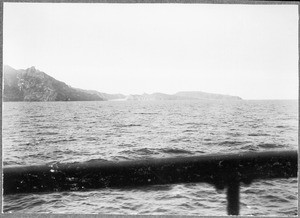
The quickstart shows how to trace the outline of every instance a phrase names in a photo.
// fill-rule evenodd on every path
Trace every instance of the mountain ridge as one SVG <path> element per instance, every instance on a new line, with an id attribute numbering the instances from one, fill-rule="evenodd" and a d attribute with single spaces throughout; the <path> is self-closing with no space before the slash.
<path id="1" fill-rule="evenodd" d="M 168 94 L 157 92 L 150 94 L 145 93 L 141 95 L 133 94 L 129 95 L 117 94 L 109 94 L 93 90 L 86 90 L 78 88 L 74 88 L 61 81 L 59 81 L 45 73 L 33 67 L 17 70 L 5 64 L 3 67 L 4 84 L 3 93 L 3 101 L 101 101 L 116 100 L 139 101 L 166 100 L 207 100 L 205 99 L 214 100 L 242 100 L 242 98 L 235 96 L 218 94 L 208 93 L 200 91 L 183 91 L 172 94 Z"/>

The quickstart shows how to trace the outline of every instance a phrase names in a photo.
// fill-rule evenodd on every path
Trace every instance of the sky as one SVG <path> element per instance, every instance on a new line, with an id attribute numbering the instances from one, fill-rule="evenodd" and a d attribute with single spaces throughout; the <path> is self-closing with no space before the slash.
<path id="1" fill-rule="evenodd" d="M 49 75 L 74 87 L 109 93 L 136 94 L 160 92 L 171 94 L 181 91 L 199 91 L 240 96 L 244 99 L 298 99 L 298 5 L 250 5 L 218 4 L 111 4 L 99 3 L 93 4 L 69 3 L 4 3 L 3 32 L 3 63 L 17 69 L 25 69 L 33 66 Z"/>

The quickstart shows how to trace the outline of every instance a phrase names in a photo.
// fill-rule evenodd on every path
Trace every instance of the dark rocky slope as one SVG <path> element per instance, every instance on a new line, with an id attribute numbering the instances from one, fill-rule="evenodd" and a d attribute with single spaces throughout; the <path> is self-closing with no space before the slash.
<path id="1" fill-rule="evenodd" d="M 69 86 L 63 82 L 59 81 L 44 73 L 32 67 L 25 70 L 16 70 L 8 66 L 4 66 L 3 72 L 4 80 L 3 101 L 98 101 L 105 100 L 99 96 L 99 95 L 82 91 L 78 89 L 73 88 Z"/>

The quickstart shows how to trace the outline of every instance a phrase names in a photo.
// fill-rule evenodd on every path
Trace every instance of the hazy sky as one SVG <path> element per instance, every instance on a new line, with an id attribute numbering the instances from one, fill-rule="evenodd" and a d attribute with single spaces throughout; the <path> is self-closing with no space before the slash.
<path id="1" fill-rule="evenodd" d="M 33 66 L 61 81 L 78 88 L 91 89 L 109 93 L 137 94 L 159 92 L 172 94 L 178 91 L 201 91 L 225 94 L 237 95 L 245 99 L 298 99 L 298 5 L 247 5 L 185 4 L 89 4 L 39 3 L 4 3 L 4 34 L 3 53 L 4 63 L 16 69 L 23 69 Z"/>

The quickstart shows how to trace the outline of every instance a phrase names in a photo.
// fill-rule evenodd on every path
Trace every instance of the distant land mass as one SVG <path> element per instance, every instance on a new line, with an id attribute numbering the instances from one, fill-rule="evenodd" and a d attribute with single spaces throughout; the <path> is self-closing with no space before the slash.
<path id="1" fill-rule="evenodd" d="M 162 93 L 158 93 L 137 95 L 109 94 L 92 90 L 85 90 L 72 87 L 63 82 L 57 80 L 43 72 L 33 67 L 23 70 L 24 69 L 18 70 L 4 64 L 3 70 L 4 82 L 3 96 L 3 101 L 101 101 L 116 100 L 139 101 L 164 100 L 199 100 L 203 99 L 216 100 L 242 100 L 242 98 L 235 96 L 216 94 L 208 93 L 197 91 L 178 92 L 178 93 L 171 95 Z"/>
<path id="2" fill-rule="evenodd" d="M 237 96 L 226 95 L 218 94 L 209 93 L 198 91 L 183 91 L 175 94 L 175 96 L 186 98 L 203 99 L 223 100 L 242 100 L 242 98 Z"/>

